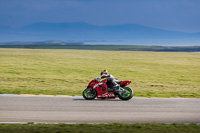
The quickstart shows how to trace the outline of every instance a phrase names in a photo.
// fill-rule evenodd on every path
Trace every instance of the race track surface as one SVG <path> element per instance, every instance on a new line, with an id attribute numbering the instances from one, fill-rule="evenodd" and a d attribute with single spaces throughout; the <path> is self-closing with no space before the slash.
<path id="1" fill-rule="evenodd" d="M 0 123 L 4 122 L 9 123 L 18 122 L 53 123 L 101 123 L 120 122 L 133 123 L 144 122 L 173 123 L 200 123 L 200 99 L 198 98 L 191 99 L 187 98 L 145 98 L 135 97 L 128 101 L 122 101 L 117 98 L 115 99 L 107 99 L 103 100 L 99 99 L 91 100 L 85 100 L 80 96 L 71 97 L 57 96 L 22 96 L 18 95 L 14 96 L 10 95 L 0 95 Z"/>

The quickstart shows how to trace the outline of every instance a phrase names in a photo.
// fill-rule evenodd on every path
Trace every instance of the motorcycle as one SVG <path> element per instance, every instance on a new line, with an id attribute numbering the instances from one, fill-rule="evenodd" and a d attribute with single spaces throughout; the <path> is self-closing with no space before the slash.
<path id="1" fill-rule="evenodd" d="M 122 100 L 128 100 L 132 98 L 134 93 L 132 89 L 129 87 L 125 87 L 131 83 L 131 81 L 125 80 L 118 83 L 120 87 L 119 86 L 119 90 L 114 90 L 112 86 L 112 84 L 110 81 L 109 83 L 107 79 L 105 79 L 101 81 L 93 80 L 89 83 L 87 87 L 83 92 L 82 94 L 85 99 L 88 100 L 92 100 L 96 98 L 96 97 L 99 98 L 103 99 L 108 98 L 114 98 L 118 97 Z"/>

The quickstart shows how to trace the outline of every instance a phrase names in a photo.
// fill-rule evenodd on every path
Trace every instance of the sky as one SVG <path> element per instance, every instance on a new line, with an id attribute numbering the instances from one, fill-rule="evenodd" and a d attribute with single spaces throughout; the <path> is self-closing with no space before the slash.
<path id="1" fill-rule="evenodd" d="M 169 30 L 187 32 L 193 33 L 200 32 L 200 0 L 0 0 L 0 25 L 6 26 L 10 26 L 15 28 L 20 27 L 37 22 L 50 22 L 54 23 L 73 22 L 85 22 L 89 24 L 98 25 L 117 25 L 122 24 L 133 23 L 151 27 Z"/>

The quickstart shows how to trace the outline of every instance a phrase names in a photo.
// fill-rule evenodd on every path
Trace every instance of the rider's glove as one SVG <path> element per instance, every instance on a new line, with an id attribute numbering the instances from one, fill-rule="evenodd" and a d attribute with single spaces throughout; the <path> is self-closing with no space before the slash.
<path id="1" fill-rule="evenodd" d="M 99 77 L 98 76 L 95 80 L 99 81 L 101 78 Z"/>

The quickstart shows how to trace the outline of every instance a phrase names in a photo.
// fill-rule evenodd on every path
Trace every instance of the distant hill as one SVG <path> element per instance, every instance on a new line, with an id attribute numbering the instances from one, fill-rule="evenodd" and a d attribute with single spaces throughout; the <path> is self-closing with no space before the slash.
<path id="1" fill-rule="evenodd" d="M 173 31 L 164 30 L 135 24 L 113 25 L 101 26 L 96 26 L 81 22 L 67 23 L 56 23 L 38 22 L 18 28 L 13 28 L 5 26 L 0 26 L 0 42 L 11 41 L 30 41 L 53 40 L 72 40 L 84 42 L 116 42 L 120 41 L 122 44 L 129 42 L 135 44 L 162 44 L 164 45 L 168 43 L 177 44 L 181 44 L 185 43 L 197 45 L 200 45 L 200 33 L 189 33 Z"/>
<path id="2" fill-rule="evenodd" d="M 200 52 L 200 46 L 163 46 L 154 46 L 130 45 L 81 45 L 71 44 L 69 43 L 64 45 L 54 44 L 50 42 L 46 44 L 41 42 L 30 43 L 23 45 L 19 42 L 19 44 L 13 42 L 8 44 L 11 44 L 9 45 L 5 45 L 7 44 L 1 45 L 0 44 L 0 48 L 15 48 L 32 49 L 72 49 L 89 50 L 101 50 L 118 51 L 146 51 L 163 52 Z"/>
<path id="3" fill-rule="evenodd" d="M 81 42 L 70 40 L 64 40 L 66 41 L 58 40 L 49 40 L 45 41 L 16 41 L 4 42 L 0 42 L 0 45 L 83 45 L 83 43 Z"/>

